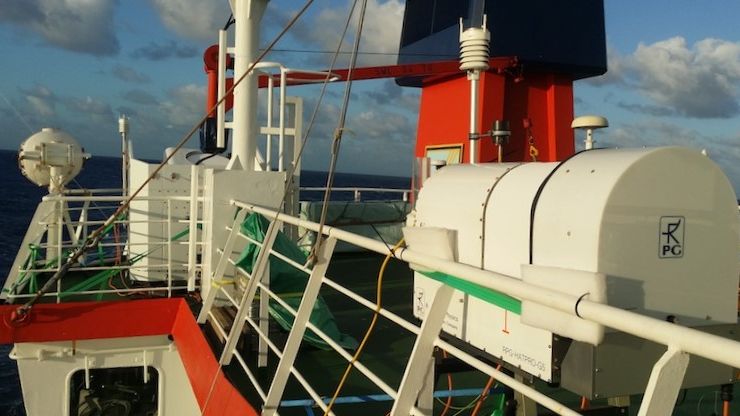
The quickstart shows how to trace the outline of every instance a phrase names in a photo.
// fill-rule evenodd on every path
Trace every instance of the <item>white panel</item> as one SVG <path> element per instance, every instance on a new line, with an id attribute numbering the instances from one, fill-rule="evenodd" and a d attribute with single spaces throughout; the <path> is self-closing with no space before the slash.
<path id="1" fill-rule="evenodd" d="M 459 262 L 479 267 L 481 266 L 481 245 L 483 216 L 486 200 L 498 177 L 515 164 L 474 165 L 446 165 L 428 180 L 419 196 L 416 206 L 418 226 L 436 226 L 458 231 L 459 257 Z"/>
<path id="2" fill-rule="evenodd" d="M 160 281 L 167 280 L 167 268 L 158 266 L 166 264 L 168 251 L 166 244 L 169 239 L 187 228 L 188 224 L 173 224 L 169 229 L 166 223 L 168 216 L 167 202 L 161 201 L 151 201 L 133 200 L 130 206 L 129 215 L 130 221 L 129 256 L 145 253 L 150 253 L 135 264 L 141 268 L 131 270 L 132 279 L 147 281 Z M 148 197 L 188 196 L 190 191 L 190 165 L 165 165 L 162 169 L 142 190 L 138 196 Z M 130 174 L 132 192 L 140 187 L 159 165 L 131 159 Z M 187 245 L 172 244 L 173 280 L 187 280 Z M 171 202 L 171 215 L 173 220 L 189 218 L 189 203 L 184 201 Z M 183 237 L 180 241 L 187 242 L 187 238 Z M 145 268 L 152 265 L 157 267 L 150 269 Z"/>
<path id="3" fill-rule="evenodd" d="M 251 203 L 268 208 L 277 208 L 282 200 L 286 172 L 263 172 L 236 170 L 216 171 L 209 169 L 204 172 L 204 195 L 206 202 L 204 206 L 204 220 L 206 227 L 204 231 L 204 236 L 207 247 L 203 261 L 204 267 L 201 290 L 202 295 L 205 299 L 210 288 L 210 280 L 211 274 L 220 256 L 215 250 L 222 248 L 228 234 L 226 227 L 231 225 L 235 214 L 235 208 L 231 203 L 232 199 Z M 236 249 L 241 250 L 242 245 Z"/>
<path id="4" fill-rule="evenodd" d="M 552 332 L 522 324 L 520 315 L 473 298 L 476 302 L 471 302 L 471 307 L 468 313 L 468 324 L 471 328 L 470 336 L 466 341 L 490 354 L 516 366 L 529 373 L 548 382 L 552 380 Z"/>
<path id="5" fill-rule="evenodd" d="M 137 367 L 142 365 L 142 350 L 147 349 L 147 359 L 151 366 L 157 369 L 159 374 L 160 408 L 159 414 L 163 416 L 174 416 L 201 415 L 200 410 L 186 372 L 175 346 L 166 336 L 148 336 L 127 338 L 41 343 L 26 343 L 16 344 L 13 353 L 22 358 L 17 361 L 27 414 L 31 416 L 54 415 L 67 415 L 69 403 L 68 379 L 72 373 L 85 368 L 85 356 L 91 368 Z M 35 358 L 39 356 L 44 356 L 43 361 Z"/>

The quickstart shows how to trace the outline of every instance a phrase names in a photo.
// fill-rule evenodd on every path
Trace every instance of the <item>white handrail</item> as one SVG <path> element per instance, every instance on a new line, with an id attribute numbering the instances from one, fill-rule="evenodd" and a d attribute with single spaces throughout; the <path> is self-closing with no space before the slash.
<path id="1" fill-rule="evenodd" d="M 516 278 L 499 273 L 480 269 L 467 265 L 444 260 L 408 249 L 400 249 L 395 253 L 396 257 L 408 263 L 416 264 L 429 269 L 452 275 L 483 287 L 498 291 L 522 300 L 532 301 L 575 316 L 576 306 L 580 317 L 660 344 L 673 346 L 683 351 L 729 365 L 735 368 L 740 368 L 740 342 L 736 341 L 617 308 L 613 306 L 598 303 L 566 294 L 526 283 Z M 370 238 L 357 235 L 334 227 L 324 226 L 323 230 L 324 234 L 381 254 L 388 254 L 389 249 L 384 243 Z M 294 225 L 316 232 L 320 231 L 318 224 L 279 213 L 274 210 L 238 201 L 232 200 L 233 205 Z"/>

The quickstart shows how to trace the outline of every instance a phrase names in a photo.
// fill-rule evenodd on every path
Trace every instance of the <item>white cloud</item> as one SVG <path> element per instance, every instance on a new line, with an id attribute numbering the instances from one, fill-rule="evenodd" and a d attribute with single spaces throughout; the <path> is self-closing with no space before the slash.
<path id="1" fill-rule="evenodd" d="M 124 65 L 120 64 L 116 64 L 111 70 L 111 74 L 115 77 L 123 81 L 137 84 L 146 83 L 151 81 L 150 77 L 146 74 L 142 73 L 131 67 Z"/>
<path id="2" fill-rule="evenodd" d="M 42 118 L 49 118 L 56 115 L 55 105 L 57 100 L 56 96 L 45 86 L 38 85 L 29 91 L 24 91 L 25 99 L 35 113 Z"/>
<path id="3" fill-rule="evenodd" d="M 172 58 L 188 58 L 196 56 L 198 53 L 197 49 L 189 45 L 181 44 L 173 40 L 160 43 L 151 42 L 147 45 L 139 48 L 133 51 L 130 56 L 137 59 L 146 59 L 154 61 L 159 61 Z"/>
<path id="4" fill-rule="evenodd" d="M 151 0 L 159 14 L 162 21 L 167 28 L 180 35 L 194 40 L 212 42 L 217 41 L 217 31 L 223 27 L 231 11 L 227 1 L 181 0 Z"/>
<path id="5" fill-rule="evenodd" d="M 613 52 L 609 54 L 609 64 L 612 75 L 595 79 L 591 84 L 623 84 L 635 89 L 661 107 L 665 107 L 680 115 L 697 118 L 730 118 L 740 113 L 739 95 L 740 73 L 740 42 L 709 38 L 696 42 L 690 47 L 682 36 L 668 39 L 650 44 L 639 44 L 634 53 L 625 57 Z"/>
<path id="6" fill-rule="evenodd" d="M 66 105 L 70 110 L 85 114 L 92 116 L 101 116 L 103 117 L 112 118 L 113 114 L 112 110 L 109 104 L 105 102 L 90 96 L 86 96 L 84 97 L 70 97 L 64 99 Z"/>
<path id="7" fill-rule="evenodd" d="M 398 0 L 368 0 L 363 26 L 362 39 L 359 51 L 371 53 L 359 56 L 359 65 L 384 65 L 396 63 L 404 10 L 404 3 Z M 299 24 L 296 30 L 296 39 L 308 47 L 312 47 L 327 51 L 335 51 L 350 8 L 349 4 L 344 8 L 328 7 L 320 11 L 311 22 Z M 353 20 L 343 45 L 343 51 L 350 51 L 357 26 L 359 13 L 359 4 L 354 13 Z M 331 55 L 323 55 L 324 59 L 329 60 Z"/>
<path id="8" fill-rule="evenodd" d="M 119 50 L 119 44 L 114 32 L 113 13 L 114 0 L 3 0 L 0 9 L 0 22 L 7 22 L 29 29 L 44 38 L 49 44 L 72 51 L 94 55 L 116 55 Z"/>
<path id="9" fill-rule="evenodd" d="M 168 99 L 164 101 L 160 104 L 160 112 L 164 115 L 168 128 L 188 128 L 193 126 L 205 113 L 205 93 L 204 86 L 193 84 L 186 84 L 173 89 L 168 92 Z"/>
<path id="10" fill-rule="evenodd" d="M 618 147 L 669 146 L 683 146 L 701 150 L 706 149 L 710 158 L 719 164 L 734 186 L 736 191 L 740 196 L 740 166 L 737 162 L 740 158 L 740 134 L 718 136 L 708 135 L 693 129 L 666 123 L 656 119 L 650 119 L 634 123 L 623 123 L 611 126 L 597 137 L 597 146 L 602 147 Z M 581 141 L 577 138 L 577 143 Z"/>

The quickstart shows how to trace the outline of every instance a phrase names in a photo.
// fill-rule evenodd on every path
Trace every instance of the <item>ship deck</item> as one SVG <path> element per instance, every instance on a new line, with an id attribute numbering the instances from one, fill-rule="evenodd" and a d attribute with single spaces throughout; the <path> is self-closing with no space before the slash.
<path id="1" fill-rule="evenodd" d="M 361 362 L 392 386 L 398 386 L 413 346 L 414 336 L 380 316 L 360 358 Z M 336 254 L 326 275 L 369 300 L 375 301 L 377 275 L 384 257 L 371 253 Z M 328 400 L 334 393 L 348 362 L 333 351 L 327 351 L 303 345 L 296 360 L 296 366 L 316 391 Z M 357 371 L 353 369 L 340 391 L 341 403 L 335 405 L 336 414 L 369 415 L 386 415 L 390 410 L 393 401 L 383 396 L 382 391 Z M 467 395 L 453 398 L 447 415 L 470 414 L 476 401 L 478 392 L 482 391 L 489 377 L 453 361 L 443 363 L 438 359 L 439 368 L 451 369 L 452 385 L 450 389 L 447 374 L 438 374 L 435 389 L 440 394 L 453 390 Z M 383 307 L 412 322 L 418 322 L 412 314 L 413 273 L 405 263 L 391 259 L 386 271 L 382 291 Z M 321 294 L 331 309 L 340 329 L 358 340 L 362 339 L 372 319 L 372 312 L 356 304 L 332 289 L 324 286 Z M 721 408 L 719 386 L 682 390 L 673 414 L 679 416 L 709 415 Z M 322 414 L 318 406 L 310 406 L 310 397 L 292 377 L 283 399 L 280 415 L 303 415 Z M 232 364 L 224 370 L 227 376 L 252 404 L 261 404 L 260 398 L 238 364 Z M 559 387 L 536 380 L 535 385 L 537 389 L 576 409 L 581 405 L 581 397 Z M 636 415 L 642 396 L 630 396 L 632 406 L 627 414 L 617 408 L 604 409 L 609 405 L 605 399 L 590 403 L 591 411 L 583 411 L 589 415 Z M 267 368 L 253 368 L 263 386 L 268 386 L 279 360 L 272 353 Z M 281 348 L 288 336 L 274 324 L 271 328 L 271 337 Z M 245 357 L 256 355 L 256 335 L 248 338 L 254 342 L 240 346 Z M 492 415 L 496 404 L 490 395 L 479 411 L 479 415 Z M 433 415 L 442 414 L 447 399 L 436 398 Z M 740 414 L 740 404 L 734 401 L 731 414 Z M 220 342 L 211 342 L 215 354 L 219 354 Z M 493 393 L 505 390 L 502 385 L 494 384 Z M 539 415 L 551 415 L 546 410 L 540 410 Z M 213 337 L 213 332 L 206 330 L 207 335 Z"/>

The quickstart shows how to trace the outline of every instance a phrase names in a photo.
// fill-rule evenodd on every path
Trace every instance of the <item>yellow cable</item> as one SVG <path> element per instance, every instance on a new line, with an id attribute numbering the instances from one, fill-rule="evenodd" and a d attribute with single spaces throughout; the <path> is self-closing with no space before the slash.
<path id="1" fill-rule="evenodd" d="M 390 251 L 386 256 L 382 264 L 378 274 L 377 281 L 376 297 L 377 299 L 371 322 L 354 355 L 348 365 L 337 387 L 331 400 L 328 404 L 323 416 L 328 416 L 349 374 L 355 363 L 361 354 L 373 330 L 382 307 L 382 283 L 386 267 L 390 260 L 394 255 L 395 251 L 403 245 L 404 239 L 402 238 Z"/>
<path id="2" fill-rule="evenodd" d="M 215 288 L 218 289 L 224 286 L 228 285 L 232 285 L 236 282 L 233 280 L 225 279 L 219 280 L 215 280 L 215 279 L 211 281 L 210 285 Z"/>

